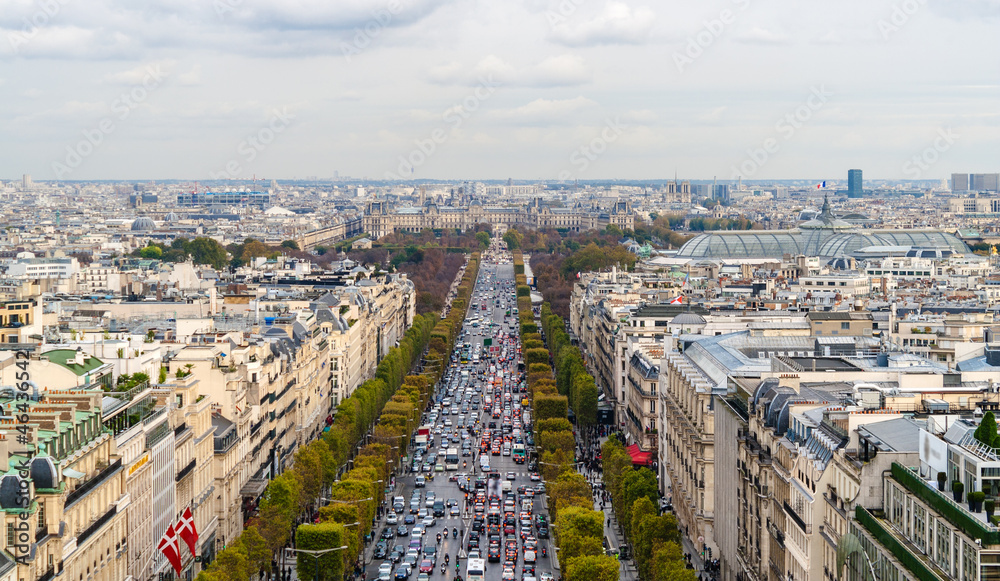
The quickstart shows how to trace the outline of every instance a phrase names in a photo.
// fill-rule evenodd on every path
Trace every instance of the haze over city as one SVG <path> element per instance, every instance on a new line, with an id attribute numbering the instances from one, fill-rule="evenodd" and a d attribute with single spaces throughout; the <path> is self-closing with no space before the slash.
<path id="1" fill-rule="evenodd" d="M 1000 210 L 1000 0 L 707 0 L 0 0 L 0 581 L 1000 581 Z"/>
<path id="2" fill-rule="evenodd" d="M 12 178 L 28 172 L 38 180 L 138 179 L 281 178 L 340 175 L 378 179 L 657 179 L 679 174 L 688 179 L 840 178 L 847 167 L 863 166 L 869 177 L 890 179 L 945 178 L 953 171 L 986 171 L 995 163 L 998 140 L 996 109 L 1000 3 L 988 0 L 807 3 L 740 0 L 701 3 L 576 0 L 530 0 L 507 2 L 215 0 L 201 3 L 154 2 L 131 6 L 109 1 L 4 1 L 0 16 L 3 37 L 0 103 L 4 115 L 0 174 Z M 940 129 L 960 136 L 917 175 L 905 163 L 932 146 Z M 766 163 L 740 165 L 773 139 Z"/>

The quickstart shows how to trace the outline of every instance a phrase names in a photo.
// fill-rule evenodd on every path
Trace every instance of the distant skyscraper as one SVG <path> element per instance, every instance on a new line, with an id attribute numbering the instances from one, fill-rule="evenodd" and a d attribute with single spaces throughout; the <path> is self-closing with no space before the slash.
<path id="1" fill-rule="evenodd" d="M 848 198 L 859 198 L 863 197 L 863 186 L 862 169 L 850 169 L 848 173 Z"/>
<path id="2" fill-rule="evenodd" d="M 953 173 L 951 176 L 951 191 L 965 191 L 969 190 L 969 173 Z"/>
<path id="3" fill-rule="evenodd" d="M 976 191 L 991 191 L 995 192 L 1000 191 L 1000 174 L 993 173 L 991 174 L 970 174 L 969 179 L 969 189 Z"/>
<path id="4" fill-rule="evenodd" d="M 728 201 L 730 197 L 730 189 L 728 184 L 716 184 L 712 186 L 712 199 L 720 201 Z"/>
<path id="5" fill-rule="evenodd" d="M 27 190 L 33 188 L 33 183 L 32 178 L 30 174 L 23 174 L 22 181 L 22 189 Z"/>

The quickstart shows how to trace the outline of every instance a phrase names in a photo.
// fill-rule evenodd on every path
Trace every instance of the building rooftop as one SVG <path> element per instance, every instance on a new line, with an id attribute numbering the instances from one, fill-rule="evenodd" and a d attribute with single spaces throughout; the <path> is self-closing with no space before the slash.
<path id="1" fill-rule="evenodd" d="M 42 354 L 51 362 L 64 367 L 74 372 L 77 376 L 82 376 L 102 366 L 104 362 L 94 356 L 85 355 L 83 364 L 75 363 L 75 361 L 78 351 L 69 349 L 56 349 Z"/>

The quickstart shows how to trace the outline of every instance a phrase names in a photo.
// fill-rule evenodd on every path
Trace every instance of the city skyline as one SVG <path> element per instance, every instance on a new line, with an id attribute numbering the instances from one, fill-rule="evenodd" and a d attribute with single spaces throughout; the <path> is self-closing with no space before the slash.
<path id="1" fill-rule="evenodd" d="M 221 0 L 198 7 L 126 9 L 107 3 L 21 3 L 3 12 L 5 72 L 1 77 L 7 136 L 0 173 L 13 177 L 31 173 L 35 180 L 289 178 L 340 174 L 371 179 L 507 179 L 529 180 L 664 179 L 678 171 L 701 180 L 846 179 L 846 168 L 861 168 L 874 179 L 945 180 L 953 173 L 992 171 L 997 145 L 993 105 L 998 87 L 981 76 L 997 64 L 996 38 L 988 33 L 1000 12 L 995 2 L 968 2 L 958 6 L 929 2 L 785 7 L 740 0 L 703 4 L 534 0 L 501 5 L 428 1 L 340 2 L 336 6 Z"/>

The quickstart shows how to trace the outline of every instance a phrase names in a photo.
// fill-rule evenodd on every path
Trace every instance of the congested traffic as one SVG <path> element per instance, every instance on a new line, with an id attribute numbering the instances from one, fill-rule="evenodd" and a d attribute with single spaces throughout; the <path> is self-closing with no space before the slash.
<path id="1" fill-rule="evenodd" d="M 429 581 L 434 578 L 474 581 L 551 581 L 554 558 L 548 554 L 549 524 L 545 508 L 545 488 L 538 475 L 529 404 L 518 329 L 518 316 L 511 254 L 495 242 L 482 256 L 482 263 L 466 317 L 445 373 L 414 434 L 404 477 L 386 513 L 380 538 L 373 550 L 370 577 L 385 581 Z"/>

